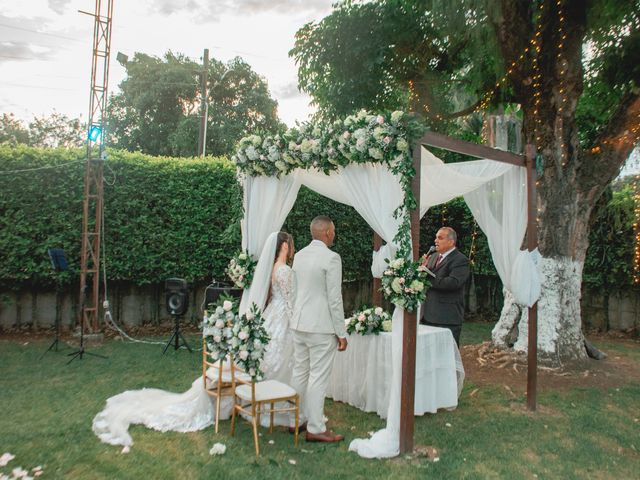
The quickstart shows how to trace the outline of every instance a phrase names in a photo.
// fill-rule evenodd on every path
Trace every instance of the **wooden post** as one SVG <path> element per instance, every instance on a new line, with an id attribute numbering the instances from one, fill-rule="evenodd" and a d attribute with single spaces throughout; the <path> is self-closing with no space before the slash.
<path id="1" fill-rule="evenodd" d="M 372 295 L 372 300 L 373 306 L 382 306 L 382 295 L 380 290 L 381 286 L 381 278 L 373 278 Z M 374 232 L 373 239 L 373 250 L 378 251 L 382 244 L 382 238 L 378 234 Z"/>
<path id="2" fill-rule="evenodd" d="M 536 181 L 536 154 L 534 145 L 528 144 L 525 148 L 525 155 L 527 178 L 528 202 L 527 248 L 529 251 L 533 251 L 537 246 L 537 204 Z M 528 349 L 527 372 L 527 406 L 529 410 L 536 411 L 537 393 L 537 301 L 533 306 L 528 308 Z"/>
<path id="3" fill-rule="evenodd" d="M 414 412 L 415 390 L 416 347 L 417 327 L 417 312 L 410 313 L 405 310 L 403 322 L 403 340 L 400 413 L 400 442 L 399 449 L 401 454 L 413 452 L 414 442 Z M 416 174 L 412 180 L 412 190 L 418 205 L 411 213 L 411 226 L 413 257 L 414 262 L 419 256 L 420 198 L 421 152 L 421 143 L 415 143 L 413 150 L 413 163 Z"/>

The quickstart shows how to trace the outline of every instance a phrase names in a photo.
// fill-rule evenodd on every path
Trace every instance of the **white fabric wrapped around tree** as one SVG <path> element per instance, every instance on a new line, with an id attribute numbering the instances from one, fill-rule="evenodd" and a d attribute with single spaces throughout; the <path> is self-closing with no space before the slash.
<path id="1" fill-rule="evenodd" d="M 242 178 L 243 188 L 243 200 L 244 216 L 241 221 L 242 237 L 242 249 L 247 251 L 255 258 L 261 253 L 267 238 L 272 232 L 280 230 L 297 197 L 300 186 L 300 183 L 295 173 L 280 178 L 262 176 L 258 177 L 246 176 Z M 239 310 L 241 316 L 250 307 L 251 286 L 243 292 Z"/>

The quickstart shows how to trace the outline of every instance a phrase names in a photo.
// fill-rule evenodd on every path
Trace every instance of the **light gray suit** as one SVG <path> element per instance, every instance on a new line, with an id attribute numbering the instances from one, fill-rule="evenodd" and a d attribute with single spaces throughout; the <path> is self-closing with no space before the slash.
<path id="1" fill-rule="evenodd" d="M 337 347 L 337 337 L 346 337 L 341 289 L 342 281 L 342 265 L 340 256 L 328 248 L 322 241 L 313 240 L 308 246 L 296 253 L 293 265 L 293 269 L 296 275 L 297 290 L 294 311 L 289 325 L 293 332 L 295 361 L 292 378 L 292 387 L 300 394 L 302 415 L 307 421 L 307 430 L 314 434 L 323 433 L 326 429 L 323 412 L 325 395 Z"/>

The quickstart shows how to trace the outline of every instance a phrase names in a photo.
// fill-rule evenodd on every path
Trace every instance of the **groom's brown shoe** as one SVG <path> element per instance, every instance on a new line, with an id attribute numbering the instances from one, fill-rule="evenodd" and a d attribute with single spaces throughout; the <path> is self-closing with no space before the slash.
<path id="1" fill-rule="evenodd" d="M 345 437 L 343 435 L 337 434 L 327 429 L 324 433 L 314 434 L 308 431 L 307 430 L 306 437 L 306 442 L 327 442 L 329 443 L 342 441 Z"/>
<path id="2" fill-rule="evenodd" d="M 306 422 L 298 426 L 298 432 L 301 433 L 306 432 L 307 428 L 307 424 Z M 289 433 L 294 434 L 295 434 L 295 427 L 288 427 L 288 429 Z"/>

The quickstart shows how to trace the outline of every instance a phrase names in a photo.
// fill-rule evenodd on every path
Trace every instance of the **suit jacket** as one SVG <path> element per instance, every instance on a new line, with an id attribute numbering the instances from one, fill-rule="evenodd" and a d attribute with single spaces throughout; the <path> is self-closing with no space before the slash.
<path id="1" fill-rule="evenodd" d="M 322 242 L 314 239 L 309 245 L 296 253 L 293 264 L 293 270 L 296 275 L 297 290 L 293 314 L 290 323 L 290 328 L 300 332 L 334 334 L 340 337 L 346 337 L 342 296 L 342 264 L 340 255 L 332 251 Z"/>
<path id="2" fill-rule="evenodd" d="M 431 286 L 428 290 L 422 310 L 422 316 L 423 320 L 430 323 L 448 325 L 461 325 L 464 317 L 464 287 L 470 275 L 469 259 L 456 248 L 445 257 L 436 269 L 435 265 L 438 255 L 434 254 L 429 259 L 427 266 L 436 276 L 430 278 Z"/>

